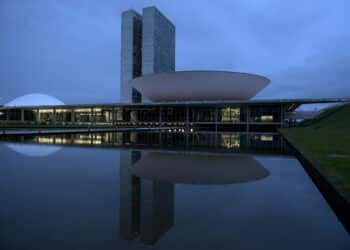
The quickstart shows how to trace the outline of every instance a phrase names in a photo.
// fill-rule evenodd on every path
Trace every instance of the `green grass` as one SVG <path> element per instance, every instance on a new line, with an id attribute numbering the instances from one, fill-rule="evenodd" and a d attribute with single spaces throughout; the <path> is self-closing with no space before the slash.
<path id="1" fill-rule="evenodd" d="M 281 129 L 280 131 L 295 144 L 303 149 L 305 153 L 318 162 L 321 171 L 333 184 L 350 198 L 350 171 L 350 104 L 332 108 L 319 115 L 318 117 L 306 122 L 300 127 L 295 128 Z M 332 157 L 332 155 L 337 155 L 341 157 Z"/>
<path id="2" fill-rule="evenodd" d="M 308 120 L 306 120 L 300 123 L 300 126 L 311 126 L 316 124 L 324 120 L 333 115 L 338 111 L 344 108 L 344 105 L 338 105 L 328 108 L 321 113 L 317 116 L 312 119 Z"/>

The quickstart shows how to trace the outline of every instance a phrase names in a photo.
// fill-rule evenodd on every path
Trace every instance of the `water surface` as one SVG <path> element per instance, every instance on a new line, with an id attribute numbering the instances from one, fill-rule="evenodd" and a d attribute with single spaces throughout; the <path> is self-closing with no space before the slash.
<path id="1" fill-rule="evenodd" d="M 138 133 L 103 133 L 105 134 L 23 137 L 9 137 L 0 144 L 0 204 L 0 249 L 174 249 L 350 249 L 350 238 L 336 216 L 297 160 L 292 156 L 278 135 L 192 135 L 188 137 L 180 134 Z"/>

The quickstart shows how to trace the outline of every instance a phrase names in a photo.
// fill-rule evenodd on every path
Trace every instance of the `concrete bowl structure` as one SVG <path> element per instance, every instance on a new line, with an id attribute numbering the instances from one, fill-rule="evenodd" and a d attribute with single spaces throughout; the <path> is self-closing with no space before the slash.
<path id="1" fill-rule="evenodd" d="M 176 72 L 170 72 L 147 75 L 133 79 L 131 85 L 136 89 L 144 96 L 155 102 L 184 101 L 227 100 L 248 100 L 255 96 L 260 91 L 269 84 L 270 80 L 265 77 L 257 75 L 245 73 L 218 71 L 178 71 Z"/>

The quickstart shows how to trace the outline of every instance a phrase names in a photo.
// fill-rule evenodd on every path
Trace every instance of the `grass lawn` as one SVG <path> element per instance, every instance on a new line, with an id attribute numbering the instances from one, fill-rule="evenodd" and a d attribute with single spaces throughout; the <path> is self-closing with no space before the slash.
<path id="1" fill-rule="evenodd" d="M 321 172 L 349 199 L 350 197 L 350 104 L 333 108 L 323 113 L 314 119 L 305 123 L 300 127 L 295 128 L 281 129 L 280 131 L 296 145 L 302 148 L 304 152 L 319 163 Z"/>

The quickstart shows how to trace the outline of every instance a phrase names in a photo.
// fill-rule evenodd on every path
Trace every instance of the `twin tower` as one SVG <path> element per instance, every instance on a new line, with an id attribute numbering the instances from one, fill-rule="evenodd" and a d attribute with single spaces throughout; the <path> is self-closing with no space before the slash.
<path id="1" fill-rule="evenodd" d="M 145 98 L 143 98 L 141 94 L 131 86 L 130 81 L 135 78 L 144 75 L 162 72 L 168 72 L 175 71 L 175 27 L 156 7 L 148 7 L 142 9 L 142 15 L 133 10 L 129 10 L 122 13 L 121 42 L 121 70 L 120 74 L 121 80 L 120 101 L 126 103 L 131 103 L 150 102 Z"/>

